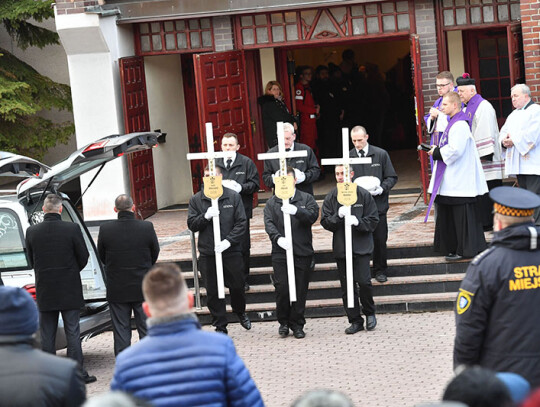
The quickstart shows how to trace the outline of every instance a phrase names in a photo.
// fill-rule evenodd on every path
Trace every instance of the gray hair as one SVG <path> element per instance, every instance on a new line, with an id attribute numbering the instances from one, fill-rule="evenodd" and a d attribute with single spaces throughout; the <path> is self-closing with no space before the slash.
<path id="1" fill-rule="evenodd" d="M 366 127 L 360 126 L 362 125 L 358 125 L 353 127 L 350 133 L 352 135 L 354 133 L 359 133 L 361 132 L 366 135 L 368 134 L 365 128 Z"/>
<path id="2" fill-rule="evenodd" d="M 125 194 L 120 194 L 115 200 L 115 208 L 119 211 L 130 211 L 133 206 L 133 200 L 129 195 Z"/>
<path id="3" fill-rule="evenodd" d="M 525 84 L 515 84 L 511 89 L 511 93 L 518 89 L 522 92 L 521 93 L 528 95 L 529 99 L 531 96 L 531 92 L 529 87 Z"/>
<path id="4" fill-rule="evenodd" d="M 292 134 L 296 133 L 295 132 L 294 127 L 291 123 L 285 122 L 283 124 L 283 128 L 284 132 L 290 132 Z"/>
<path id="5" fill-rule="evenodd" d="M 44 201 L 43 208 L 44 212 L 48 213 L 52 212 L 55 213 L 59 213 L 60 210 L 62 206 L 62 197 L 56 194 L 48 194 L 45 199 Z"/>
<path id="6" fill-rule="evenodd" d="M 332 390 L 312 390 L 307 392 L 295 401 L 293 402 L 292 407 L 355 407 L 352 402 L 347 396 L 340 392 Z"/>

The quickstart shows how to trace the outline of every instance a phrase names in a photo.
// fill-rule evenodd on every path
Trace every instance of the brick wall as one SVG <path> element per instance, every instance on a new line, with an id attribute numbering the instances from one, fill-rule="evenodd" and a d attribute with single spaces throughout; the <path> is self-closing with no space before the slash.
<path id="1" fill-rule="evenodd" d="M 232 19 L 228 16 L 222 17 L 213 17 L 213 26 L 215 46 L 215 51 L 223 51 L 232 50 L 234 46 L 233 37 Z"/>
<path id="2" fill-rule="evenodd" d="M 89 6 L 94 6 L 98 5 L 98 0 L 56 0 L 56 6 L 57 14 L 72 14 L 81 13 L 85 12 L 85 8 Z"/>
<path id="3" fill-rule="evenodd" d="M 435 76 L 439 73 L 438 62 L 438 55 L 436 35 L 434 0 L 420 0 L 414 2 L 415 8 L 416 32 L 419 36 L 420 49 L 421 55 L 421 65 L 423 85 L 424 107 L 426 111 L 430 108 L 438 96 L 435 84 Z"/>
<path id="4" fill-rule="evenodd" d="M 526 83 L 531 89 L 532 96 L 535 101 L 540 101 L 540 0 L 522 0 L 520 8 L 521 14 L 521 21 L 523 37 L 524 54 L 524 58 L 526 79 Z"/>

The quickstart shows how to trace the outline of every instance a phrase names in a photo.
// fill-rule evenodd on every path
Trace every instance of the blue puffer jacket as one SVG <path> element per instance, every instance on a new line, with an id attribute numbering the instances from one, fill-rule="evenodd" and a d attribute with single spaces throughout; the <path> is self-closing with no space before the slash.
<path id="1" fill-rule="evenodd" d="M 194 316 L 189 316 L 149 326 L 148 335 L 138 343 L 122 352 L 118 355 L 113 379 L 111 383 L 111 389 L 124 391 L 151 402 L 156 406 L 205 406 L 220 407 L 224 406 L 251 407 L 265 406 L 259 392 L 242 360 L 237 354 L 232 340 L 226 335 L 202 331 L 198 322 Z"/>

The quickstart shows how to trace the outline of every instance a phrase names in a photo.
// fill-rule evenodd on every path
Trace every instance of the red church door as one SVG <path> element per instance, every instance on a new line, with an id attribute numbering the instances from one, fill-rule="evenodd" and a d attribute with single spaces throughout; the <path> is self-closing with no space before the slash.
<path id="1" fill-rule="evenodd" d="M 120 58 L 120 69 L 125 132 L 127 133 L 143 131 L 150 131 L 148 107 L 144 68 L 144 62 L 142 57 Z M 152 150 L 151 149 L 127 155 L 130 179 L 131 195 L 135 203 L 137 216 L 144 219 L 157 212 L 157 204 L 154 173 Z"/>

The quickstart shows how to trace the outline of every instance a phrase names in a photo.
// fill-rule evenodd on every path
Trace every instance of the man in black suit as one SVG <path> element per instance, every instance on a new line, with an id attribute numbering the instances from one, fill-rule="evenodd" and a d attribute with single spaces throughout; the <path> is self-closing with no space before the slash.
<path id="1" fill-rule="evenodd" d="M 114 338 L 114 350 L 115 356 L 131 345 L 131 316 L 133 312 L 140 340 L 146 335 L 146 316 L 143 311 L 142 306 L 144 299 L 142 292 L 142 281 L 146 273 L 156 261 L 160 250 L 158 240 L 152 223 L 136 219 L 134 215 L 135 207 L 132 198 L 127 195 L 123 194 L 116 197 L 114 211 L 118 213 L 118 219 L 104 224 L 100 228 L 98 238 L 98 254 L 105 267 L 105 273 L 107 280 L 107 298 L 109 302 Z"/>
<path id="2" fill-rule="evenodd" d="M 87 264 L 89 255 L 80 227 L 74 223 L 61 221 L 62 208 L 62 197 L 54 194 L 50 194 L 45 198 L 42 210 L 45 214 L 43 222 L 29 227 L 26 233 L 26 245 L 29 262 L 35 273 L 36 293 L 37 302 L 40 313 L 40 323 L 42 350 L 52 354 L 56 353 L 55 343 L 59 312 L 62 314 L 67 343 L 67 356 L 77 361 L 83 372 L 83 376 L 86 383 L 96 382 L 95 376 L 91 376 L 83 369 L 83 358 L 80 340 L 80 310 L 84 305 L 83 293 L 80 272 Z"/>

